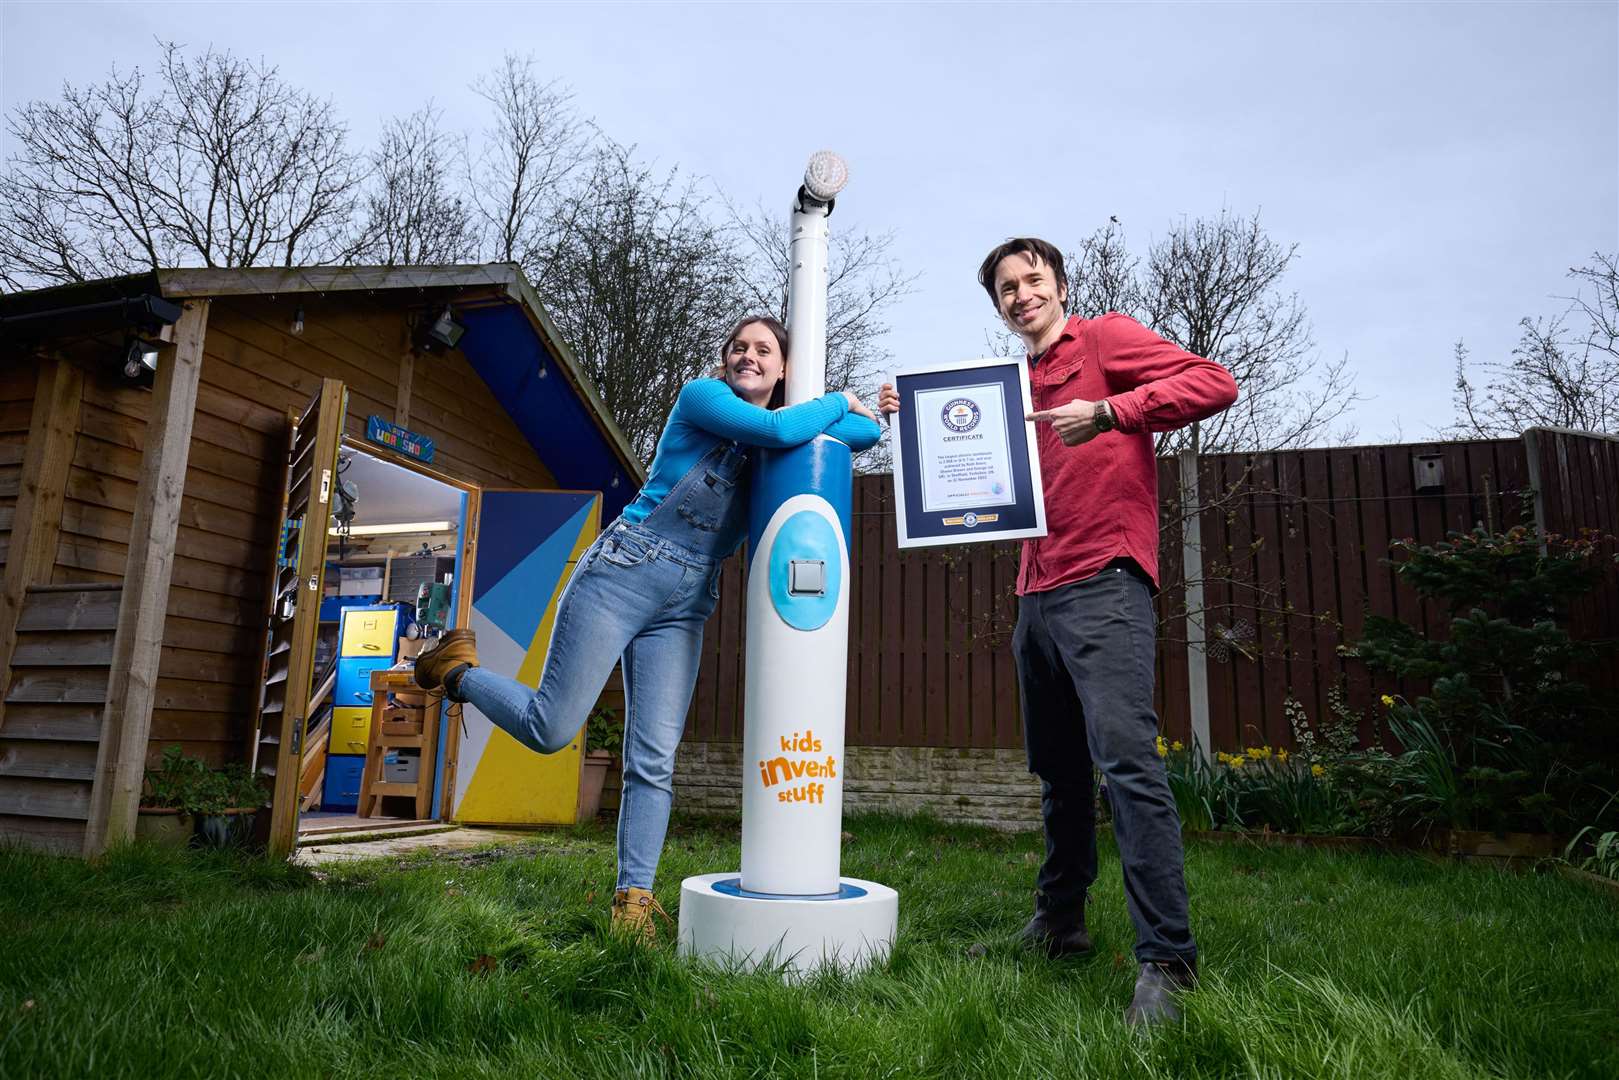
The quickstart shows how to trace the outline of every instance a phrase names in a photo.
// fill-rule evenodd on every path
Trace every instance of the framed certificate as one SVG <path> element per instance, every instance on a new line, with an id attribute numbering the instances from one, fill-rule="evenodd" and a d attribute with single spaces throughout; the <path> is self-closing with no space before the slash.
<path id="1" fill-rule="evenodd" d="M 1032 408 L 1026 367 L 1019 358 L 985 358 L 901 369 L 890 378 L 900 398 L 900 410 L 894 417 L 893 471 L 899 547 L 904 548 L 1045 536 L 1046 530 L 1042 481 L 1033 424 L 1023 419 Z"/>

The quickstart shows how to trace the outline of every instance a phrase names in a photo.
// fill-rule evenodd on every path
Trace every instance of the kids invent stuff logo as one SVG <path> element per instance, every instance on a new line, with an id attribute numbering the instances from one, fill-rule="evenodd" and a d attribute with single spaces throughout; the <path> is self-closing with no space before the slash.
<path id="1" fill-rule="evenodd" d="M 823 743 L 809 729 L 802 733 L 779 736 L 781 755 L 757 762 L 765 789 L 780 788 L 776 793 L 780 803 L 824 803 L 826 786 L 820 779 L 836 779 L 836 758 L 822 755 Z"/>

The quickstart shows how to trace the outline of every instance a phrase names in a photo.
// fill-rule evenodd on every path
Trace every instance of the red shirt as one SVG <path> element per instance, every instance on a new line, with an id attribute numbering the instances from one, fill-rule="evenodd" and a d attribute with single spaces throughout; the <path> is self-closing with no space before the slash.
<path id="1" fill-rule="evenodd" d="M 1219 364 L 1184 351 L 1125 315 L 1110 313 L 1096 320 L 1070 317 L 1061 336 L 1039 359 L 1029 359 L 1033 408 L 1048 410 L 1076 399 L 1110 402 L 1117 426 L 1076 447 L 1064 446 L 1051 424 L 1036 424 L 1045 502 L 1048 536 L 1024 541 L 1017 593 L 1042 592 L 1091 577 L 1121 555 L 1134 559 L 1157 583 L 1159 546 L 1157 472 L 1153 433 L 1171 431 L 1224 410 L 1237 399 L 1237 387 L 1230 373 Z"/>

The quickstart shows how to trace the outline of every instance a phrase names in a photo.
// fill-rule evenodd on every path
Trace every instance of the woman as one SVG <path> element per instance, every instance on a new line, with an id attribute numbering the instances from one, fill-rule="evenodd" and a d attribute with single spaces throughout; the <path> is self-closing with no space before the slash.
<path id="1" fill-rule="evenodd" d="M 827 433 L 859 451 L 874 445 L 881 433 L 873 415 L 852 393 L 832 393 L 792 407 L 782 407 L 787 344 L 786 329 L 774 318 L 754 315 L 739 322 L 725 342 L 716 375 L 685 385 L 660 437 L 646 485 L 579 561 L 559 602 L 539 689 L 479 669 L 472 630 L 450 630 L 416 659 L 415 679 L 426 690 L 442 687 L 452 702 L 470 702 L 512 736 L 539 753 L 552 753 L 571 743 L 621 656 L 626 705 L 623 784 L 618 830 L 619 871 L 612 911 L 614 925 L 653 939 L 652 912 L 662 913 L 651 892 L 671 807 L 674 758 L 696 682 L 703 628 L 716 603 L 721 562 L 739 546 L 747 527 L 745 473 L 750 447 L 788 448 Z"/>

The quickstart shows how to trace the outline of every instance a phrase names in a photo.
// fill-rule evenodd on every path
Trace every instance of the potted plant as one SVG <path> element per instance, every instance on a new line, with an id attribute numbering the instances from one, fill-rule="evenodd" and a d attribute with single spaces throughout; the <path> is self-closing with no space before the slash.
<path id="1" fill-rule="evenodd" d="M 579 796 L 578 819 L 582 821 L 594 820 L 600 810 L 602 793 L 608 773 L 622 751 L 623 739 L 622 725 L 615 710 L 604 706 L 594 709 L 586 723 L 585 753 L 583 758 Z"/>
<path id="2" fill-rule="evenodd" d="M 148 770 L 137 823 L 137 838 L 168 846 L 182 846 L 194 840 L 205 846 L 232 846 L 245 842 L 252 833 L 253 817 L 263 802 L 263 790 L 256 778 L 242 765 L 230 765 L 215 771 L 200 759 L 186 754 L 178 745 L 165 749 L 159 768 Z"/>

